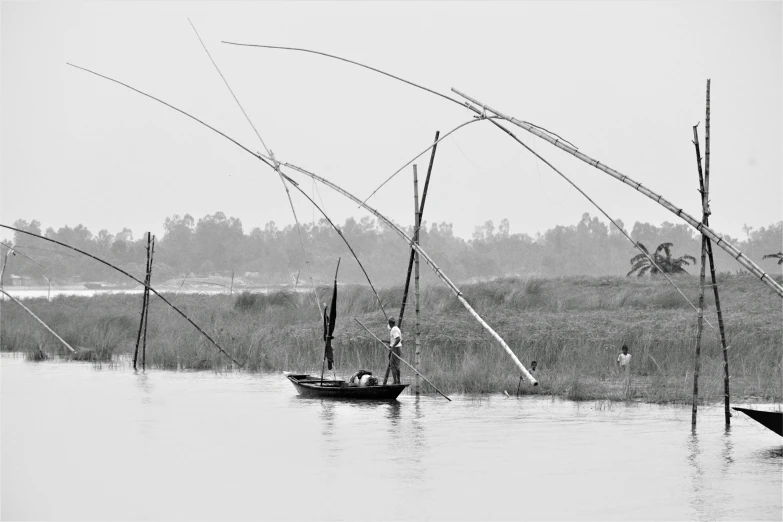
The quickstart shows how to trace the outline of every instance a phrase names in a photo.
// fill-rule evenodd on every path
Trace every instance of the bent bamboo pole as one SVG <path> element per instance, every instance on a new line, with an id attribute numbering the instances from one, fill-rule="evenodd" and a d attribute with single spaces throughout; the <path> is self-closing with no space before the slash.
<path id="1" fill-rule="evenodd" d="M 218 73 L 243 114 L 261 143 L 268 156 L 272 158 L 280 180 L 286 192 L 296 225 L 304 260 L 312 286 L 316 304 L 320 316 L 321 305 L 318 296 L 317 289 L 312 276 L 312 272 L 305 247 L 301 226 L 295 209 L 293 203 L 290 192 L 279 170 L 279 165 L 274 159 L 274 154 L 268 147 L 253 123 L 252 122 L 233 91 L 228 82 L 210 53 L 191 20 L 188 17 L 188 21 L 195 33 L 202 47 Z"/>
<path id="2" fill-rule="evenodd" d="M 75 251 L 108 266 L 135 281 L 157 295 L 160 299 L 183 317 L 205 337 L 222 353 L 241 368 L 243 366 L 232 355 L 227 352 L 219 345 L 183 312 L 174 305 L 150 285 L 146 284 L 129 273 L 102 259 L 65 243 L 30 232 L 6 225 L 0 224 L 0 227 L 26 234 L 51 242 Z"/>
<path id="3" fill-rule="evenodd" d="M 55 332 L 42 320 L 28 308 L 18 300 L 9 294 L 4 290 L 0 287 L 0 291 L 2 293 L 21 307 L 31 315 L 35 319 L 47 330 L 53 335 L 72 353 L 76 353 L 76 351 L 63 339 Z"/>
<path id="4" fill-rule="evenodd" d="M 354 318 L 356 322 L 366 330 L 369 334 L 389 351 L 390 355 L 394 356 L 404 363 L 409 367 L 419 376 L 423 379 L 435 389 L 435 391 L 448 400 L 451 401 L 451 399 L 440 391 L 437 387 L 425 377 L 414 367 L 404 359 L 395 353 L 379 338 L 368 329 L 365 325 L 361 323 L 358 319 Z"/>
<path id="5" fill-rule="evenodd" d="M 731 255 L 744 267 L 783 298 L 783 288 L 738 249 L 703 223 L 651 190 L 616 170 L 602 164 L 597 160 L 590 157 L 560 139 L 555 139 L 548 134 L 527 123 L 505 114 L 452 87 L 451 90 L 462 97 L 502 118 L 565 151 L 586 163 L 606 173 L 638 191 L 659 204 L 685 221 L 699 232 L 716 242 L 718 246 Z"/>
<path id="6" fill-rule="evenodd" d="M 494 331 L 479 315 L 464 298 L 461 291 L 442 271 L 422 248 L 418 245 L 398 226 L 375 209 L 361 202 L 361 200 L 328 180 L 295 165 L 288 163 L 283 163 L 282 165 L 305 175 L 329 187 L 362 206 L 371 213 L 388 225 L 395 231 L 415 250 L 420 254 L 430 266 L 438 277 L 452 290 L 460 302 L 473 317 L 493 336 L 512 359 L 522 373 L 535 387 L 539 382 L 532 376 L 499 334 Z"/>

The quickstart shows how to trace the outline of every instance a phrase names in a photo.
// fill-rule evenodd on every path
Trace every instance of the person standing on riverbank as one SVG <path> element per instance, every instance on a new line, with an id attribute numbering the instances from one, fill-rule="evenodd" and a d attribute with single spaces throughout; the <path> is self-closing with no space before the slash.
<path id="1" fill-rule="evenodd" d="M 532 361 L 531 364 L 529 371 L 530 375 L 536 378 L 537 361 Z M 520 376 L 520 379 L 518 385 L 517 394 L 515 395 L 519 396 L 519 394 L 524 377 L 525 376 Z"/>
<path id="2" fill-rule="evenodd" d="M 396 322 L 392 317 L 388 321 L 390 332 L 390 338 L 389 345 L 392 352 L 389 356 L 390 358 L 389 365 L 393 380 L 393 384 L 401 384 L 399 360 L 401 356 L 401 350 L 402 344 L 400 328 L 396 326 Z"/>
<path id="3" fill-rule="evenodd" d="M 616 364 L 623 373 L 625 381 L 625 390 L 626 399 L 630 394 L 630 365 L 632 356 L 629 352 L 627 345 L 623 344 L 621 353 L 617 355 Z"/>

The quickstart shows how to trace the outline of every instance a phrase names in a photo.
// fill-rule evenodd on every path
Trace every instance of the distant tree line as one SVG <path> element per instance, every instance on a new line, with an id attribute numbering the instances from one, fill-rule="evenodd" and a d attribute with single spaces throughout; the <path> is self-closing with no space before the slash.
<path id="1" fill-rule="evenodd" d="M 332 278 L 337 258 L 342 257 L 340 276 L 342 282 L 363 283 L 364 276 L 343 242 L 325 220 L 302 225 L 301 233 L 310 270 L 306 266 L 297 229 L 293 224 L 280 229 L 273 221 L 246 234 L 239 219 L 217 212 L 197 220 L 188 214 L 171 216 L 164 221 L 164 236 L 157 239 L 154 263 L 153 283 L 190 276 L 224 275 L 264 283 L 292 283 L 298 274 L 299 282 L 308 282 L 310 271 L 316 283 L 326 283 Z M 424 223 L 420 234 L 422 247 L 451 279 L 456 281 L 514 275 L 525 276 L 626 275 L 633 265 L 630 261 L 640 253 L 613 227 L 586 213 L 578 223 L 570 226 L 557 226 L 533 237 L 526 234 L 512 233 L 506 218 L 497 227 L 491 220 L 476 228 L 470 240 L 455 236 L 451 223 Z M 84 281 L 122 282 L 123 276 L 77 253 L 16 232 L 13 237 L 3 240 L 7 245 L 12 243 L 43 266 L 17 256 L 10 261 L 7 273 L 39 281 L 45 275 L 57 283 Z M 376 285 L 400 284 L 403 280 L 408 258 L 408 247 L 392 229 L 370 218 L 349 219 L 340 227 Z M 146 237 L 136 237 L 126 228 L 114 235 L 103 229 L 95 235 L 82 225 L 42 230 L 40 222 L 21 220 L 14 222 L 15 227 L 58 240 L 99 256 L 141 278 L 144 271 Z M 630 231 L 631 238 L 646 245 L 671 244 L 676 256 L 699 256 L 700 238 L 689 225 L 665 222 L 659 226 L 636 222 Z M 783 240 L 783 221 L 757 229 L 745 227 L 746 239 L 727 238 L 766 270 L 777 274 L 776 259 L 762 260 L 764 255 L 780 251 Z M 721 250 L 714 248 L 718 271 L 737 271 L 741 267 Z M 424 282 L 436 281 L 435 276 L 422 260 L 422 275 Z M 690 265 L 691 274 L 699 270 Z"/>

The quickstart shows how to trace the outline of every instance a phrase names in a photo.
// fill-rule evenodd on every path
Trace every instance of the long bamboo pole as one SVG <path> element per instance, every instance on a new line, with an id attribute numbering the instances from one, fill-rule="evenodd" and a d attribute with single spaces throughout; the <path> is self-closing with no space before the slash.
<path id="1" fill-rule="evenodd" d="M 142 370 L 146 371 L 146 344 L 148 321 L 148 317 L 150 305 L 150 295 L 149 288 L 145 288 L 145 292 L 146 300 L 144 316 L 144 330 L 142 348 Z M 152 236 L 149 255 L 149 259 L 146 280 L 148 285 L 151 284 L 151 278 L 155 244 L 155 236 Z"/>
<path id="2" fill-rule="evenodd" d="M 10 299 L 26 311 L 44 327 L 48 331 L 53 335 L 72 353 L 76 353 L 76 351 L 63 339 L 55 332 L 42 320 L 28 308 L 18 300 L 6 292 L 4 289 L 0 288 L 0 292 L 1 292 Z"/>
<path id="3" fill-rule="evenodd" d="M 403 319 L 406 305 L 409 288 L 409 285 L 414 262 L 415 250 L 411 249 L 408 263 L 407 272 L 400 312 L 398 322 L 398 327 L 402 328 Z M 418 212 L 422 217 L 426 199 L 432 170 L 439 136 L 439 131 L 436 131 L 435 139 L 433 145 L 423 191 L 421 203 Z M 414 233 L 418 233 L 419 224 L 416 229 Z"/>
<path id="4" fill-rule="evenodd" d="M 369 276 L 365 268 L 345 236 L 340 229 L 317 203 L 300 187 L 298 183 L 287 176 L 283 175 L 284 181 L 293 186 L 316 208 L 332 227 L 343 241 L 356 261 L 363 273 L 369 285 L 375 296 L 379 306 L 385 318 L 388 320 L 388 316 L 385 311 L 382 301 Z M 299 272 L 295 284 L 298 284 Z"/>
<path id="5" fill-rule="evenodd" d="M 188 19 L 190 24 L 197 36 L 204 50 L 232 96 L 262 145 L 269 155 L 274 159 L 271 151 L 266 145 L 260 134 L 235 94 L 210 53 L 192 22 Z M 327 220 L 344 242 L 359 265 L 376 297 L 383 314 L 388 319 L 381 300 L 364 267 L 340 229 L 336 226 L 326 214 L 297 184 L 293 185 L 312 203 Z M 275 161 L 274 166 L 286 190 L 291 208 L 295 219 L 306 264 L 307 260 L 301 229 L 286 182 L 279 169 L 279 163 Z M 316 301 L 320 312 L 320 304 L 316 293 Z M 312 279 L 312 275 L 310 275 L 311 283 L 315 291 L 315 286 Z"/>
<path id="6" fill-rule="evenodd" d="M 145 248 L 146 252 L 145 273 L 145 287 L 142 294 L 142 307 L 140 315 L 140 320 L 133 357 L 133 368 L 135 372 L 137 369 L 137 361 L 143 328 L 145 321 L 145 312 L 147 304 L 147 298 L 148 294 L 147 285 L 149 285 L 149 279 L 150 253 L 151 233 L 147 231 L 147 243 Z"/>
<path id="7" fill-rule="evenodd" d="M 161 299 L 165 303 L 185 319 L 216 347 L 223 354 L 240 367 L 244 366 L 227 352 L 192 320 L 188 316 L 152 287 L 124 270 L 96 256 L 65 243 L 30 232 L 6 225 L 0 224 L 0 228 L 4 228 L 33 236 L 59 245 L 75 251 L 93 259 L 119 272 L 147 288 Z"/>
<path id="8" fill-rule="evenodd" d="M 724 414 L 726 427 L 730 426 L 731 413 L 730 410 L 730 376 L 729 371 L 728 348 L 725 332 L 723 316 L 721 307 L 714 260 L 711 242 L 707 241 L 707 251 L 710 267 L 712 284 L 714 295 L 724 362 Z M 708 218 L 711 213 L 709 202 L 709 181 L 710 135 L 711 107 L 710 100 L 710 80 L 708 78 L 706 92 L 706 122 L 705 151 L 705 163 L 703 197 L 706 210 L 705 225 L 709 225 Z"/>
<path id="9" fill-rule="evenodd" d="M 586 163 L 622 182 L 638 191 L 659 204 L 682 219 L 698 231 L 714 241 L 718 246 L 731 255 L 744 267 L 759 278 L 765 284 L 774 290 L 783 299 L 783 288 L 736 247 L 727 241 L 713 230 L 666 199 L 620 172 L 605 165 L 581 152 L 561 139 L 556 139 L 532 125 L 505 114 L 452 87 L 452 91 L 484 109 L 490 111 L 499 117 L 527 131 L 576 157 Z"/>
<path id="10" fill-rule="evenodd" d="M 420 311 L 419 272 L 420 266 L 418 252 L 415 255 L 414 297 L 415 309 L 415 326 L 414 330 L 415 342 L 414 364 L 418 367 L 421 363 L 420 358 L 420 319 L 419 315 Z M 414 220 L 415 224 L 414 235 L 414 242 L 418 247 L 419 243 L 421 220 L 421 216 L 419 204 L 418 189 L 417 167 L 414 163 L 413 169 L 414 189 Z M 416 375 L 414 394 L 419 395 L 420 391 L 420 385 L 419 374 Z"/>
<path id="11" fill-rule="evenodd" d="M 306 251 L 301 227 L 288 187 L 283 179 L 279 168 L 279 164 L 274 158 L 273 152 L 269 149 L 256 128 L 245 111 L 232 89 L 205 45 L 193 23 L 188 18 L 188 21 L 193 29 L 202 47 L 226 86 L 241 111 L 252 128 L 267 154 L 273 161 L 274 167 L 286 192 L 296 225 L 304 260 L 313 290 L 316 304 L 320 316 L 320 311 L 321 307 L 309 262 Z"/>
<path id="12" fill-rule="evenodd" d="M 449 287 L 458 300 L 482 327 L 490 333 L 512 359 L 524 376 L 534 386 L 538 386 L 538 381 L 529 372 L 499 334 L 492 329 L 464 298 L 462 293 L 459 289 L 446 275 L 420 246 L 414 244 L 413 240 L 397 225 L 385 216 L 367 204 L 363 204 L 363 207 L 389 226 L 420 254 L 435 273 L 437 277 Z M 282 165 L 305 175 L 329 187 L 355 202 L 362 204 L 357 197 L 326 179 L 293 164 L 287 163 Z"/>
<path id="13" fill-rule="evenodd" d="M 354 318 L 357 323 L 361 326 L 377 341 L 394 356 L 408 366 L 419 376 L 432 386 L 435 391 L 448 400 L 451 401 L 451 399 L 440 391 L 434 384 L 425 377 L 414 367 L 404 359 L 395 353 L 391 351 L 390 347 L 374 334 L 364 325 L 358 320 L 359 319 Z"/>
<path id="14" fill-rule="evenodd" d="M 697 418 L 698 390 L 698 383 L 701 365 L 700 355 L 701 349 L 701 341 L 703 324 L 704 291 L 705 285 L 706 243 L 708 240 L 706 236 L 702 236 L 701 251 L 700 278 L 699 303 L 699 312 L 697 322 L 694 372 L 693 389 L 692 412 L 692 429 L 696 430 Z"/>

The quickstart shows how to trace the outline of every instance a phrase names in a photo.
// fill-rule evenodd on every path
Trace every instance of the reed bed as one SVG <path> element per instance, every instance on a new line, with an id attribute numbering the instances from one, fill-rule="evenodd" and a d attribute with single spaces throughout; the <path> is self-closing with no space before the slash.
<path id="1" fill-rule="evenodd" d="M 420 371 L 446 393 L 471 393 L 548 394 L 576 400 L 619 400 L 633 398 L 651 402 L 690 402 L 697 314 L 665 280 L 612 277 L 555 279 L 513 278 L 463 285 L 463 293 L 476 310 L 500 333 L 526 366 L 537 360 L 539 387 L 520 382 L 517 370 L 508 357 L 444 287 L 430 286 L 421 295 L 422 361 Z M 323 352 L 322 323 L 311 293 L 277 293 L 265 294 L 214 295 L 174 294 L 166 295 L 251 372 L 277 371 L 320 372 Z M 748 275 L 723 275 L 719 281 L 727 325 L 733 397 L 737 400 L 783 401 L 783 323 L 779 298 Z M 136 295 L 113 294 L 92 297 L 58 296 L 51 301 L 31 298 L 25 302 L 78 352 L 73 358 L 101 363 L 126 360 L 134 347 L 141 303 Z M 356 317 L 385 339 L 385 320 L 369 287 L 346 285 L 340 287 L 338 302 L 339 317 L 334 341 L 337 375 L 346 377 L 360 368 L 383 374 L 387 355 L 351 318 Z M 184 320 L 152 296 L 147 337 L 147 368 L 228 371 L 232 364 Z M 69 357 L 60 344 L 13 303 L 1 303 L 0 350 L 26 352 L 31 360 L 43 359 L 40 354 Z M 706 403 L 723 399 L 723 360 L 717 332 L 707 327 L 703 338 L 700 394 Z M 631 394 L 626 394 L 623 378 L 616 371 L 614 361 L 623 343 L 628 345 L 633 356 Z M 389 316 L 397 316 L 402 287 L 381 289 L 379 293 Z M 403 324 L 404 358 L 412 358 L 412 306 Z M 676 282 L 695 303 L 698 293 L 698 278 L 682 275 Z M 705 317 L 717 327 L 714 305 L 708 299 Z M 329 300 L 331 288 L 319 288 L 321 302 Z M 403 370 L 404 379 L 412 381 L 414 373 Z"/>

